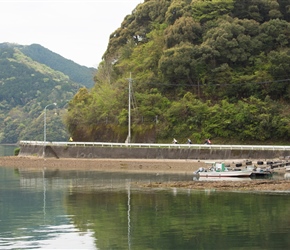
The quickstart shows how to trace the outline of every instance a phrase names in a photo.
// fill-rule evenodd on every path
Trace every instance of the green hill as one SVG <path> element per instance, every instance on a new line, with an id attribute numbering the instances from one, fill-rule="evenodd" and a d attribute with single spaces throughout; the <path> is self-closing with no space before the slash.
<path id="1" fill-rule="evenodd" d="M 249 0 L 245 1 L 235 0 L 146 0 L 132 11 L 132 14 L 125 17 L 120 27 L 111 34 L 107 50 L 104 55 L 104 61 L 100 64 L 95 79 L 97 83 L 90 91 L 82 89 L 74 97 L 69 106 L 69 114 L 66 121 L 70 132 L 77 140 L 110 141 L 125 141 L 127 135 L 128 117 L 128 77 L 132 74 L 132 87 L 134 95 L 131 117 L 132 123 L 132 142 L 171 142 L 173 137 L 184 143 L 188 137 L 194 142 L 202 143 L 205 138 L 212 138 L 215 143 L 223 142 L 254 143 L 272 143 L 276 142 L 289 143 L 290 135 L 290 113 L 289 109 L 290 89 L 290 5 L 288 0 Z"/>
<path id="2" fill-rule="evenodd" d="M 78 64 L 59 55 L 37 44 L 33 44 L 29 46 L 23 46 L 21 49 L 22 52 L 33 60 L 46 65 L 54 70 L 59 71 L 63 73 L 68 76 L 73 81 L 81 84 L 89 88 L 91 88 L 94 84 L 93 78 L 95 73 L 96 73 L 96 69 L 78 65 Z"/>
<path id="3" fill-rule="evenodd" d="M 24 45 L 26 46 L 22 45 L 7 43 L 0 44 L 0 48 L 16 48 L 20 50 L 23 54 L 35 61 L 45 65 L 56 71 L 60 71 L 61 72 L 69 77 L 71 81 L 78 83 L 90 88 L 94 85 L 93 77 L 96 72 L 96 68 L 90 68 L 82 66 L 55 53 L 49 50 L 38 44 Z"/>
<path id="4" fill-rule="evenodd" d="M 15 143 L 20 140 L 43 140 L 44 129 L 44 107 L 52 103 L 57 103 L 57 110 L 51 111 L 52 106 L 49 106 L 46 111 L 47 121 L 47 140 L 67 140 L 68 136 L 63 120 L 68 101 L 73 97 L 80 87 L 84 87 L 85 81 L 88 87 L 93 85 L 87 81 L 92 74 L 92 69 L 83 70 L 82 75 L 86 73 L 90 75 L 85 77 L 80 82 L 72 81 L 74 77 L 66 74 L 57 66 L 53 70 L 50 66 L 55 58 L 55 65 L 59 64 L 59 59 L 63 67 L 72 72 L 76 69 L 77 65 L 38 45 L 24 46 L 4 43 L 6 44 L 0 44 L 0 121 L 1 125 L 0 130 L 0 143 Z M 39 59 L 34 61 L 32 57 L 39 57 Z M 78 66 L 79 70 L 85 67 Z M 47 65 L 45 61 L 51 61 Z M 69 65 L 73 65 L 71 70 Z M 55 111 L 58 115 L 54 115 Z"/>

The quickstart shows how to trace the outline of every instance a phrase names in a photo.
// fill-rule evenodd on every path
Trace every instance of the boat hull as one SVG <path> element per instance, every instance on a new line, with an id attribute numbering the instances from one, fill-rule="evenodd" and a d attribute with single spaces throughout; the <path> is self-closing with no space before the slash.
<path id="1" fill-rule="evenodd" d="M 241 177 L 243 178 L 237 177 L 199 177 L 193 180 L 204 181 L 250 181 L 253 180 L 249 177 Z"/>
<path id="2" fill-rule="evenodd" d="M 252 171 L 225 171 L 217 172 L 213 171 L 210 171 L 206 172 L 200 172 L 198 173 L 200 177 L 250 177 L 252 173 Z"/>
<path id="3" fill-rule="evenodd" d="M 257 171 L 253 171 L 252 176 L 251 174 L 251 178 L 267 178 L 272 176 L 272 172 L 268 171 L 262 172 Z"/>

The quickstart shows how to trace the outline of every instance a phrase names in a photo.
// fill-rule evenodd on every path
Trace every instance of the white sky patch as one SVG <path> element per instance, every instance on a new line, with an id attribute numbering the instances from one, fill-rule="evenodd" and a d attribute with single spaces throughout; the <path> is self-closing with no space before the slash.
<path id="1" fill-rule="evenodd" d="M 101 59 L 107 48 L 110 34 L 114 32 L 120 26 L 126 15 L 130 15 L 137 5 L 143 2 L 143 0 L 118 0 L 113 1 L 108 0 L 74 1 L 64 0 L 60 1 L 48 0 L 29 1 L 25 0 L 13 1 L 0 1 L 0 43 L 6 42 L 15 43 L 22 45 L 39 44 L 56 53 L 81 65 L 92 67 L 96 67 L 101 61 Z"/>

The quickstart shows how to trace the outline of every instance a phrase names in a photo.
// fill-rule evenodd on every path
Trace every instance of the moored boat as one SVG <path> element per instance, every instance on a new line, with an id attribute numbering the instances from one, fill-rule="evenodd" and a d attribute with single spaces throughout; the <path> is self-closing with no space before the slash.
<path id="1" fill-rule="evenodd" d="M 227 167 L 226 168 L 224 163 L 212 163 L 212 166 L 208 169 L 203 168 L 199 168 L 196 172 L 194 172 L 195 175 L 199 175 L 199 177 L 249 177 L 251 176 L 253 171 L 249 170 L 229 170 Z"/>

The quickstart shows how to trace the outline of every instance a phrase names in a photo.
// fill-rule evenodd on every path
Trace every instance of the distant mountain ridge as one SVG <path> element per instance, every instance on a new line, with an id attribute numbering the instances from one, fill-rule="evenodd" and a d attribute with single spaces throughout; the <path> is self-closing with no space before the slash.
<path id="1" fill-rule="evenodd" d="M 38 44 L 25 45 L 21 45 L 12 43 L 1 43 L 0 48 L 10 47 L 17 48 L 24 54 L 34 60 L 38 62 L 46 65 L 52 69 L 59 71 L 63 73 L 68 76 L 72 81 L 83 85 L 90 88 L 94 85 L 93 77 L 96 72 L 96 68 L 90 67 L 82 66 L 53 52 L 46 48 Z"/>
<path id="2" fill-rule="evenodd" d="M 15 143 L 21 140 L 43 140 L 44 128 L 44 114 L 47 122 L 47 136 L 48 140 L 60 141 L 66 140 L 68 136 L 63 120 L 66 112 L 66 108 L 69 102 L 81 87 L 85 87 L 89 88 L 93 86 L 93 76 L 96 69 L 79 65 L 37 44 L 26 46 L 8 43 L 1 43 L 0 48 L 0 143 Z M 57 106 L 50 104 L 57 103 Z M 54 108 L 54 112 L 50 109 Z"/>

